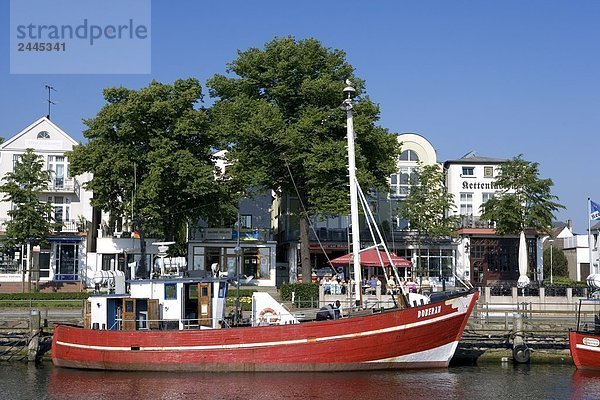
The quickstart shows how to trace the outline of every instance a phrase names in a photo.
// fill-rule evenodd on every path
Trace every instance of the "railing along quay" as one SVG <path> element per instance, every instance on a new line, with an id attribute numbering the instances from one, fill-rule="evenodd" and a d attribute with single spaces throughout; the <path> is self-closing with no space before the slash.
<path id="1" fill-rule="evenodd" d="M 30 300 L 7 300 L 0 302 L 0 361 L 37 361 L 50 347 L 53 324 L 57 322 L 81 324 L 83 319 L 82 300 L 46 300 L 42 301 Z"/>

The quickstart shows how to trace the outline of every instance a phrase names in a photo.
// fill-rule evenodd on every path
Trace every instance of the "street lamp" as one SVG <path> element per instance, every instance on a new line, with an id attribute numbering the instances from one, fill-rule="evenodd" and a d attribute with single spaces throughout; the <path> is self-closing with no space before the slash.
<path id="1" fill-rule="evenodd" d="M 550 284 L 553 285 L 553 244 L 554 240 L 553 239 L 549 239 L 550 247 Z"/>

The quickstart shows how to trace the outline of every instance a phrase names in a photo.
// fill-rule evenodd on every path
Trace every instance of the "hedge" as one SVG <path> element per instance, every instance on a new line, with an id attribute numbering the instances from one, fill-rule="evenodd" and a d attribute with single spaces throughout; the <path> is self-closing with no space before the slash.
<path id="1" fill-rule="evenodd" d="M 84 292 L 29 292 L 27 293 L 0 293 L 0 300 L 80 300 L 87 299 L 90 293 Z"/>
<path id="2" fill-rule="evenodd" d="M 319 298 L 319 283 L 293 283 L 295 284 L 283 283 L 280 289 L 280 295 L 283 301 L 292 301 L 292 292 L 295 292 L 295 300 L 301 299 L 306 300 Z"/>

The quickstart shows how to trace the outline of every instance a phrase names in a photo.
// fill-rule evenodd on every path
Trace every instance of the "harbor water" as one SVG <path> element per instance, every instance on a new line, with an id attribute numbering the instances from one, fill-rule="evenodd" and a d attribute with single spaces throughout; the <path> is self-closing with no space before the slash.
<path id="1" fill-rule="evenodd" d="M 583 373 L 568 365 L 513 365 L 509 363 L 481 366 L 464 366 L 438 370 L 390 371 L 339 373 L 166 373 L 85 371 L 56 368 L 48 361 L 39 366 L 17 363 L 0 363 L 1 399 L 8 399 L 181 399 L 328 399 L 428 399 L 461 400 L 478 399 L 600 399 L 600 373 Z"/>

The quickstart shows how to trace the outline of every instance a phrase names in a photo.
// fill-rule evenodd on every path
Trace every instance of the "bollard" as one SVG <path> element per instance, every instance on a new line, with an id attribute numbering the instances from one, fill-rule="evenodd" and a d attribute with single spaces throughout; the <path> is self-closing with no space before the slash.
<path id="1" fill-rule="evenodd" d="M 513 358 L 516 363 L 528 363 L 530 360 L 530 351 L 524 341 L 523 336 L 523 326 L 522 315 L 519 311 L 513 314 L 513 328 L 514 332 L 513 345 Z"/>
<path id="2" fill-rule="evenodd" d="M 36 360 L 39 348 L 39 339 L 41 330 L 40 321 L 41 323 L 40 310 L 31 310 L 30 313 L 29 335 L 28 350 L 28 362 L 35 362 Z"/>

